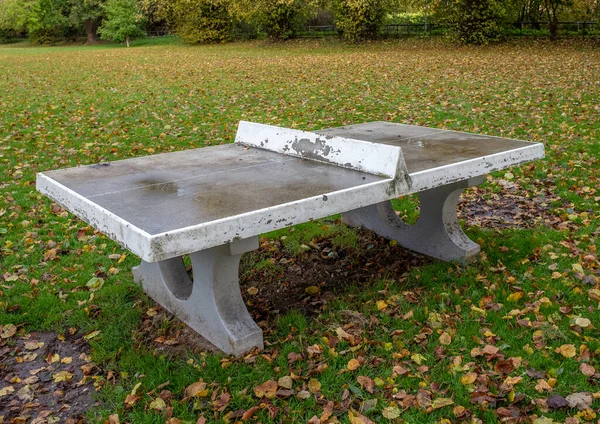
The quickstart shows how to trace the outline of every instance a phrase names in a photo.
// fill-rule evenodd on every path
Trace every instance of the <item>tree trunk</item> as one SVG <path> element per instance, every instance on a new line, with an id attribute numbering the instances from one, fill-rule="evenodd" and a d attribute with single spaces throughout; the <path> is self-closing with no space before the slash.
<path id="1" fill-rule="evenodd" d="M 550 36 L 551 40 L 556 40 L 558 35 L 558 24 L 557 19 L 553 19 L 549 24 Z"/>
<path id="2" fill-rule="evenodd" d="M 126 43 L 127 47 L 130 47 L 129 40 L 129 35 L 127 35 L 126 38 Z"/>
<path id="3" fill-rule="evenodd" d="M 97 19 L 89 19 L 91 20 L 86 20 L 84 23 L 84 28 L 86 32 L 87 38 L 86 44 L 95 44 L 98 40 L 97 32 L 99 25 L 99 23 Z"/>

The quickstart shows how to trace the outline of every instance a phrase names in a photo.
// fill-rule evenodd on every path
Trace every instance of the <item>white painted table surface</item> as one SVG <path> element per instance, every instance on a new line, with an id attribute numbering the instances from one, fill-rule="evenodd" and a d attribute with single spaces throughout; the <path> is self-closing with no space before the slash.
<path id="1" fill-rule="evenodd" d="M 537 143 L 385 122 L 373 122 L 306 133 L 287 129 L 242 122 L 235 143 L 38 173 L 37 189 L 148 262 L 161 261 L 296 224 L 360 208 L 404 195 L 450 184 L 543 157 L 543 144 Z M 302 148 L 295 152 L 290 146 Z"/>

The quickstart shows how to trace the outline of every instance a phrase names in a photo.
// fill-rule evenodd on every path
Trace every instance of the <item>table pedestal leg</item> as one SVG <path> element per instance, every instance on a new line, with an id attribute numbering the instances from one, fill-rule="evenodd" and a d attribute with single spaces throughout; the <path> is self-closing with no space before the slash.
<path id="1" fill-rule="evenodd" d="M 480 246 L 469 239 L 462 229 L 458 221 L 456 208 L 459 197 L 464 189 L 481 183 L 484 178 L 478 177 L 419 192 L 420 217 L 414 225 L 407 224 L 399 218 L 388 201 L 347 212 L 342 215 L 343 222 L 348 225 L 356 227 L 361 226 L 370 230 L 385 238 L 395 240 L 402 246 L 409 249 L 444 261 L 470 262 L 480 252 Z"/>
<path id="2" fill-rule="evenodd" d="M 253 237 L 190 254 L 193 270 L 193 280 L 189 278 L 181 257 L 154 263 L 143 262 L 133 269 L 134 280 L 142 284 L 144 291 L 152 298 L 225 353 L 238 356 L 255 347 L 263 348 L 263 333 L 248 313 L 239 288 L 239 262 L 242 254 L 258 248 L 258 237 Z"/>

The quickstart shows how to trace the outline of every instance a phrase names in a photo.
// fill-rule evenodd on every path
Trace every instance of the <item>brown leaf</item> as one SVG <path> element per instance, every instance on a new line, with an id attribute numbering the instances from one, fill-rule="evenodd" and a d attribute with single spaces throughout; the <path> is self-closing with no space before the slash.
<path id="1" fill-rule="evenodd" d="M 275 397 L 277 390 L 277 382 L 273 380 L 269 380 L 264 383 L 254 388 L 254 392 L 255 396 L 259 398 L 266 397 L 269 399 L 271 399 Z"/>
<path id="2" fill-rule="evenodd" d="M 111 424 L 120 424 L 119 417 L 119 415 L 117 414 L 113 414 L 108 417 L 108 423 Z"/>
<path id="3" fill-rule="evenodd" d="M 231 399 L 231 395 L 228 393 L 223 393 L 214 401 L 212 406 L 215 411 L 221 412 L 226 408 L 229 403 Z"/>
<path id="4" fill-rule="evenodd" d="M 419 392 L 416 397 L 416 400 L 418 404 L 421 408 L 426 409 L 432 405 L 432 400 L 431 393 L 427 391 L 423 390 L 419 390 Z"/>
<path id="5" fill-rule="evenodd" d="M 361 387 L 363 387 L 368 393 L 373 394 L 374 392 L 374 387 L 375 385 L 374 380 L 366 376 L 357 376 L 357 381 Z"/>
<path id="6" fill-rule="evenodd" d="M 351 424 L 375 424 L 375 423 L 366 417 L 359 413 L 355 411 L 349 410 L 348 413 L 348 417 L 350 421 Z"/>
<path id="7" fill-rule="evenodd" d="M 255 414 L 260 408 L 259 406 L 254 406 L 244 412 L 241 418 L 243 422 L 247 421 L 252 418 Z"/>
<path id="8" fill-rule="evenodd" d="M 129 408 L 133 407 L 141 398 L 140 396 L 129 394 L 126 398 L 124 402 L 126 409 Z"/>
<path id="9" fill-rule="evenodd" d="M 552 409 L 556 409 L 565 408 L 569 406 L 569 402 L 563 397 L 557 394 L 553 394 L 553 395 L 549 397 L 546 401 L 548 408 Z"/>
<path id="10" fill-rule="evenodd" d="M 489 355 L 494 355 L 498 353 L 499 351 L 500 350 L 496 347 L 492 345 L 486 345 L 481 351 L 482 354 Z"/>
<path id="11" fill-rule="evenodd" d="M 450 345 L 452 341 L 452 339 L 449 333 L 445 332 L 444 332 L 440 335 L 439 340 L 439 342 L 443 345 Z"/>
<path id="12" fill-rule="evenodd" d="M 303 359 L 302 355 L 295 352 L 290 352 L 287 357 L 288 361 L 288 365 L 290 366 L 295 362 L 299 360 Z"/>
<path id="13" fill-rule="evenodd" d="M 581 392 L 577 393 L 574 393 L 567 396 L 566 400 L 571 408 L 576 408 L 581 411 L 590 408 L 593 401 L 593 398 L 591 394 L 587 392 Z"/>
<path id="14" fill-rule="evenodd" d="M 510 360 L 500 360 L 494 365 L 494 370 L 499 373 L 507 374 L 507 375 L 511 373 L 514 369 L 514 365 L 512 361 Z"/>
<path id="15" fill-rule="evenodd" d="M 186 387 L 184 394 L 184 400 L 195 397 L 203 397 L 208 396 L 209 392 L 206 388 L 206 383 L 202 381 L 198 381 L 193 383 Z"/>
<path id="16" fill-rule="evenodd" d="M 325 423 L 331 416 L 333 412 L 334 403 L 333 401 L 329 401 L 325 407 L 323 413 L 321 414 L 320 421 L 324 422 Z"/>
<path id="17" fill-rule="evenodd" d="M 286 399 L 290 397 L 294 394 L 294 391 L 290 389 L 278 389 L 276 393 L 276 397 L 284 399 Z"/>
<path id="18" fill-rule="evenodd" d="M 586 363 L 581 363 L 580 368 L 579 368 L 583 375 L 587 376 L 585 377 L 590 377 L 595 374 L 595 368 L 592 366 Z"/>
<path id="19" fill-rule="evenodd" d="M 320 345 L 316 344 L 313 345 L 308 347 L 307 348 L 307 352 L 308 352 L 310 356 L 319 355 L 321 355 L 323 351 L 322 347 Z"/>

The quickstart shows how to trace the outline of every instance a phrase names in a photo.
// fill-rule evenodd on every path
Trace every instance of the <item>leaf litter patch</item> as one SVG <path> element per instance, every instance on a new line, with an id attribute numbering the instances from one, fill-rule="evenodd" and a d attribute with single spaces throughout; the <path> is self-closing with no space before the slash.
<path id="1" fill-rule="evenodd" d="M 0 342 L 0 423 L 62 423 L 73 424 L 85 422 L 84 415 L 88 409 L 97 404 L 94 398 L 94 384 L 98 370 L 91 361 L 87 353 L 87 344 L 81 339 L 67 339 L 50 332 L 32 332 L 24 335 L 12 324 L 1 325 Z"/>
<path id="2" fill-rule="evenodd" d="M 551 205 L 563 201 L 549 189 L 542 189 L 532 197 L 526 189 L 521 188 L 519 182 L 501 179 L 497 181 L 501 188 L 500 193 L 490 193 L 486 188 L 475 187 L 463 193 L 458 204 L 458 217 L 466 220 L 467 226 L 475 226 L 487 228 L 505 229 L 510 228 L 532 228 L 538 225 L 562 230 L 568 225 L 556 212 L 563 209 Z"/>

